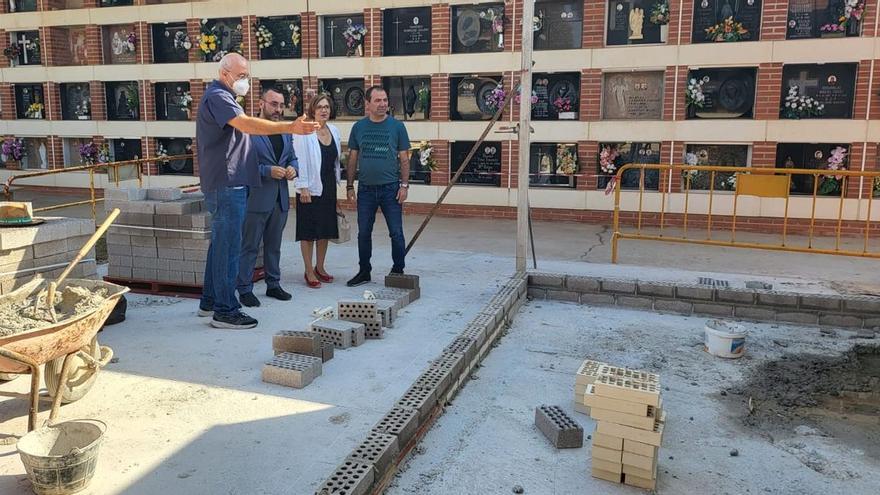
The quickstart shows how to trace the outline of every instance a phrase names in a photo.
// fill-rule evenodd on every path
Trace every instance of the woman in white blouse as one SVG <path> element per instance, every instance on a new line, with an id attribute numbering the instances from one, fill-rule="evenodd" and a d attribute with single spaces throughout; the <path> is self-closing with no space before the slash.
<path id="1" fill-rule="evenodd" d="M 330 283 L 335 279 L 327 273 L 324 267 L 329 241 L 339 237 L 337 222 L 337 189 L 341 176 L 341 140 L 339 130 L 328 122 L 332 113 L 333 101 L 327 94 L 320 94 L 312 98 L 305 110 L 308 119 L 318 122 L 321 128 L 315 133 L 308 135 L 294 135 L 293 143 L 299 166 L 298 175 L 294 183 L 296 191 L 296 241 L 300 242 L 305 269 L 304 278 L 309 288 L 320 288 L 322 283 Z M 313 265 L 313 252 L 316 258 Z"/>

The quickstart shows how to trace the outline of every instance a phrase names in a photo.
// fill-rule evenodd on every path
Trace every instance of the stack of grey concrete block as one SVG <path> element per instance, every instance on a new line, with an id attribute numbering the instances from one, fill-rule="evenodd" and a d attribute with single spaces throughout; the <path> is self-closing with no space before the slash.
<path id="1" fill-rule="evenodd" d="M 105 207 L 107 211 L 118 207 L 122 213 L 108 232 L 107 243 L 109 259 L 108 276 L 115 279 L 141 281 L 153 281 L 186 286 L 198 286 L 203 284 L 204 267 L 210 242 L 211 215 L 204 209 L 204 196 L 200 193 L 184 193 L 178 188 L 129 188 L 105 189 Z"/>
<path id="2" fill-rule="evenodd" d="M 90 219 L 47 217 L 41 225 L 3 228 L 0 232 L 0 295 L 6 294 L 38 277 L 49 279 L 58 277 L 95 231 L 95 223 Z M 74 278 L 97 279 L 97 268 L 94 247 L 73 270 L 68 277 Z"/>

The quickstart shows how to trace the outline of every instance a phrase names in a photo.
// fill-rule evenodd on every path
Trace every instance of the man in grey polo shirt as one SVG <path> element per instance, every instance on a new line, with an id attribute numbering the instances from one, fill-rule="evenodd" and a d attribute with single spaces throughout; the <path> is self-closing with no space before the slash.
<path id="1" fill-rule="evenodd" d="M 207 257 L 202 294 L 198 312 L 199 316 L 212 317 L 211 325 L 217 328 L 243 329 L 256 327 L 257 320 L 240 311 L 240 305 L 235 296 L 243 224 L 246 210 L 248 187 L 258 187 L 260 183 L 259 168 L 250 151 L 250 135 L 309 134 L 318 129 L 318 124 L 301 119 L 293 122 L 274 122 L 248 116 L 236 101 L 236 96 L 245 96 L 249 90 L 248 62 L 241 54 L 229 53 L 220 60 L 219 78 L 208 86 L 199 106 L 196 131 L 201 185 L 208 211 L 212 214 L 211 241 Z"/>

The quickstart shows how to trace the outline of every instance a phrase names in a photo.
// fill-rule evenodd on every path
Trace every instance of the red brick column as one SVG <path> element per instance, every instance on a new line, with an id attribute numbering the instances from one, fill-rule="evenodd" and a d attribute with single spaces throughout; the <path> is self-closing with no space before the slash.
<path id="1" fill-rule="evenodd" d="M 691 40 L 691 35 L 693 11 L 693 0 L 672 0 L 669 2 L 670 16 L 668 27 L 668 36 L 667 45 L 689 44 Z M 681 25 L 679 25 L 679 12 L 681 12 Z"/>
<path id="2" fill-rule="evenodd" d="M 242 55 L 249 60 L 258 60 L 260 52 L 256 37 L 256 29 L 255 25 L 257 21 L 257 17 L 253 15 L 242 16 Z"/>
<path id="3" fill-rule="evenodd" d="M 259 79 L 255 78 L 251 78 L 250 83 L 251 90 L 246 97 L 246 107 L 245 109 L 248 114 L 254 116 L 258 116 L 260 112 L 259 102 L 261 94 L 261 84 Z"/>
<path id="4" fill-rule="evenodd" d="M 680 141 L 673 142 L 665 141 L 661 143 L 661 163 L 666 164 L 682 164 L 684 161 L 685 143 Z M 674 172 L 671 179 L 670 192 L 674 193 L 681 192 L 682 188 L 681 175 L 679 172 Z M 661 188 L 666 186 L 669 174 L 661 172 L 660 183 Z"/>
<path id="5" fill-rule="evenodd" d="M 45 116 L 47 120 L 57 121 L 62 120 L 60 93 L 60 87 L 58 83 L 52 82 L 44 82 L 45 102 Z"/>
<path id="6" fill-rule="evenodd" d="M 59 28 L 48 27 L 46 26 L 42 26 L 38 29 L 40 44 L 40 60 L 42 66 L 51 66 L 50 62 L 54 61 L 56 55 L 53 51 L 53 39 Z"/>
<path id="7" fill-rule="evenodd" d="M 377 85 L 382 85 L 382 75 L 365 75 L 364 80 L 365 87 L 364 85 L 365 90 L 372 86 Z"/>
<path id="8" fill-rule="evenodd" d="M 82 4 L 82 8 L 98 8 L 99 6 L 100 0 L 83 0 Z M 137 1 L 135 3 L 137 6 Z"/>
<path id="9" fill-rule="evenodd" d="M 863 155 L 865 158 L 865 170 L 876 170 L 876 144 L 868 143 L 865 150 L 865 142 L 855 142 L 851 144 L 847 169 L 854 171 L 861 171 Z M 873 179 L 869 178 L 851 177 L 847 179 L 846 190 L 846 198 L 867 198 L 872 193 Z M 867 151 L 866 155 L 863 153 Z"/>
<path id="10" fill-rule="evenodd" d="M 876 171 L 880 170 L 880 143 L 868 143 L 864 171 Z M 863 192 L 862 196 L 864 199 L 873 195 L 873 179 L 866 179 L 863 188 Z"/>
<path id="11" fill-rule="evenodd" d="M 787 27 L 788 5 L 788 0 L 765 0 L 763 4 L 763 9 L 761 23 L 760 40 L 764 41 L 785 40 Z"/>
<path id="12" fill-rule="evenodd" d="M 16 116 L 15 102 L 13 85 L 9 83 L 0 83 L 0 113 L 4 120 L 14 120 Z"/>
<path id="13" fill-rule="evenodd" d="M 307 76 L 303 78 L 304 109 L 308 103 L 311 98 L 316 95 L 319 89 L 319 84 L 317 76 Z"/>
<path id="14" fill-rule="evenodd" d="M 196 120 L 200 102 L 204 94 L 204 89 L 205 85 L 203 81 L 198 79 L 190 79 L 190 93 L 193 100 L 190 115 L 190 120 Z"/>
<path id="15" fill-rule="evenodd" d="M 0 2 L 0 14 L 3 14 L 8 13 L 9 7 L 9 6 L 8 2 Z"/>
<path id="16" fill-rule="evenodd" d="M 10 33 L 4 30 L 0 30 L 0 48 L 5 49 L 10 45 Z M 5 68 L 10 67 L 11 63 L 10 59 L 5 56 L 0 56 L 0 68 Z M 1 1 L 0 4 L 4 4 Z M 4 12 L 0 12 L 1 15 Z"/>
<path id="17" fill-rule="evenodd" d="M 91 81 L 89 85 L 90 89 L 91 103 L 91 119 L 97 121 L 102 121 L 107 120 L 106 97 L 104 82 L 99 81 Z"/>
<path id="18" fill-rule="evenodd" d="M 595 190 L 598 186 L 597 172 L 598 154 L 598 141 L 580 141 L 577 143 L 578 165 L 579 169 L 576 187 L 579 190 Z"/>
<path id="19" fill-rule="evenodd" d="M 437 165 L 437 170 L 431 172 L 431 185 L 444 186 L 448 184 L 451 177 L 450 164 L 450 157 L 449 142 L 445 140 L 431 140 L 430 143 L 433 148 L 432 156 L 436 159 Z"/>
<path id="20" fill-rule="evenodd" d="M 508 107 L 499 120 L 517 121 L 519 118 L 520 110 L 520 105 L 516 100 L 516 95 L 514 94 L 509 103 Z M 515 91 L 520 83 L 520 77 L 512 71 L 504 71 L 502 74 L 502 83 L 506 91 Z"/>
<path id="21" fill-rule="evenodd" d="M 878 35 L 875 31 L 875 22 L 878 10 L 880 7 L 880 2 L 875 1 L 871 2 L 870 0 L 866 4 L 866 8 L 861 22 L 862 34 L 863 37 L 873 37 Z"/>
<path id="22" fill-rule="evenodd" d="M 782 63 L 761 63 L 758 68 L 757 79 L 756 102 L 754 115 L 756 120 L 778 120 L 779 118 L 781 93 L 782 89 Z"/>
<path id="23" fill-rule="evenodd" d="M 599 48 L 604 46 L 605 40 L 605 31 L 606 0 L 584 0 L 583 15 L 583 26 L 584 24 L 582 43 L 582 48 Z"/>
<path id="24" fill-rule="evenodd" d="M 381 9 L 377 8 L 367 8 L 363 10 L 365 26 L 367 30 L 366 38 L 364 42 L 364 53 L 366 57 L 378 57 L 382 56 L 383 48 L 383 17 Z"/>
<path id="25" fill-rule="evenodd" d="M 136 46 L 136 59 L 138 64 L 153 64 L 152 31 L 149 24 L 145 22 L 137 22 L 134 27 L 137 39 Z"/>
<path id="26" fill-rule="evenodd" d="M 48 168 L 53 169 L 57 169 L 64 168 L 65 165 L 63 149 L 63 141 L 61 137 L 57 136 L 47 136 L 47 152 Z"/>
<path id="27" fill-rule="evenodd" d="M 38 10 L 42 11 L 61 10 L 65 8 L 65 0 L 38 0 Z"/>
<path id="28" fill-rule="evenodd" d="M 500 188 L 513 188 L 518 187 L 518 141 L 508 140 L 502 141 L 501 152 L 501 171 Z"/>
<path id="29" fill-rule="evenodd" d="M 198 177 L 199 175 L 199 163 L 197 149 L 197 142 L 195 138 L 192 139 L 192 143 L 193 165 L 193 176 Z"/>
<path id="30" fill-rule="evenodd" d="M 775 167 L 776 159 L 776 152 L 777 142 L 754 142 L 752 146 L 752 158 L 751 167 L 764 167 L 771 168 Z"/>
<path id="31" fill-rule="evenodd" d="M 140 85 L 140 93 L 141 103 L 140 108 L 141 116 L 141 120 L 150 121 L 156 121 L 157 119 L 155 100 L 155 83 L 152 81 L 143 81 L 139 83 Z"/>
<path id="32" fill-rule="evenodd" d="M 451 12 L 449 4 L 443 3 L 431 5 L 432 11 L 432 47 L 431 54 L 436 55 L 449 54 L 451 51 Z"/>
<path id="33" fill-rule="evenodd" d="M 582 69 L 581 74 L 581 82 L 579 108 L 579 120 L 584 121 L 598 121 L 601 117 L 601 99 L 602 73 L 601 69 Z"/>
<path id="34" fill-rule="evenodd" d="M 303 12 L 301 16 L 302 48 L 302 57 L 305 59 L 318 58 L 319 54 L 318 35 L 318 20 L 315 12 Z"/>
<path id="35" fill-rule="evenodd" d="M 870 113 L 869 117 L 871 120 L 880 119 L 880 60 L 873 60 L 873 85 L 871 89 Z"/>
<path id="36" fill-rule="evenodd" d="M 868 118 L 868 103 L 870 90 L 871 60 L 861 60 L 859 63 L 856 79 L 853 113 L 853 119 L 860 120 Z M 872 99 L 880 97 L 876 92 L 869 97 Z"/>
<path id="37" fill-rule="evenodd" d="M 103 64 L 103 52 L 101 26 L 95 25 L 88 25 L 86 28 L 87 52 L 87 58 L 90 65 L 99 65 Z"/>
<path id="38" fill-rule="evenodd" d="M 522 30 L 523 8 L 523 0 L 513 0 L 505 3 L 505 17 L 510 20 L 510 26 L 505 25 L 505 29 L 504 36 L 512 38 L 512 44 L 511 46 L 513 51 L 522 51 Z M 508 43 L 505 43 L 505 51 L 507 48 Z"/>
<path id="39" fill-rule="evenodd" d="M 202 53 L 198 46 L 198 40 L 201 30 L 201 19 L 187 19 L 187 32 L 193 46 L 188 55 L 189 57 L 189 62 L 194 63 L 203 62 L 204 58 Z"/>
<path id="40" fill-rule="evenodd" d="M 154 158 L 157 153 L 157 143 L 156 138 L 148 137 L 142 137 L 142 158 Z M 142 165 L 142 173 L 146 175 L 158 175 L 158 163 L 153 162 Z"/>
<path id="41" fill-rule="evenodd" d="M 686 115 L 685 99 L 684 92 L 687 86 L 688 70 L 688 66 L 667 66 L 664 75 L 664 91 L 663 120 L 684 120 Z M 678 71 L 678 84 L 676 88 L 676 71 Z"/>
<path id="42" fill-rule="evenodd" d="M 449 80 L 449 74 L 432 74 L 431 79 L 431 103 L 430 120 L 435 121 L 448 121 L 450 118 L 450 103 Z"/>

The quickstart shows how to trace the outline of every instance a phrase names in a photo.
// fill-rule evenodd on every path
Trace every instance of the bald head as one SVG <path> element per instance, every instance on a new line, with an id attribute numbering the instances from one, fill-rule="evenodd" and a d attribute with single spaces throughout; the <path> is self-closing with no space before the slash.
<path id="1" fill-rule="evenodd" d="M 234 82 L 240 79 L 249 78 L 248 61 L 240 54 L 232 52 L 227 54 L 222 57 L 219 63 L 219 80 L 231 89 Z"/>

